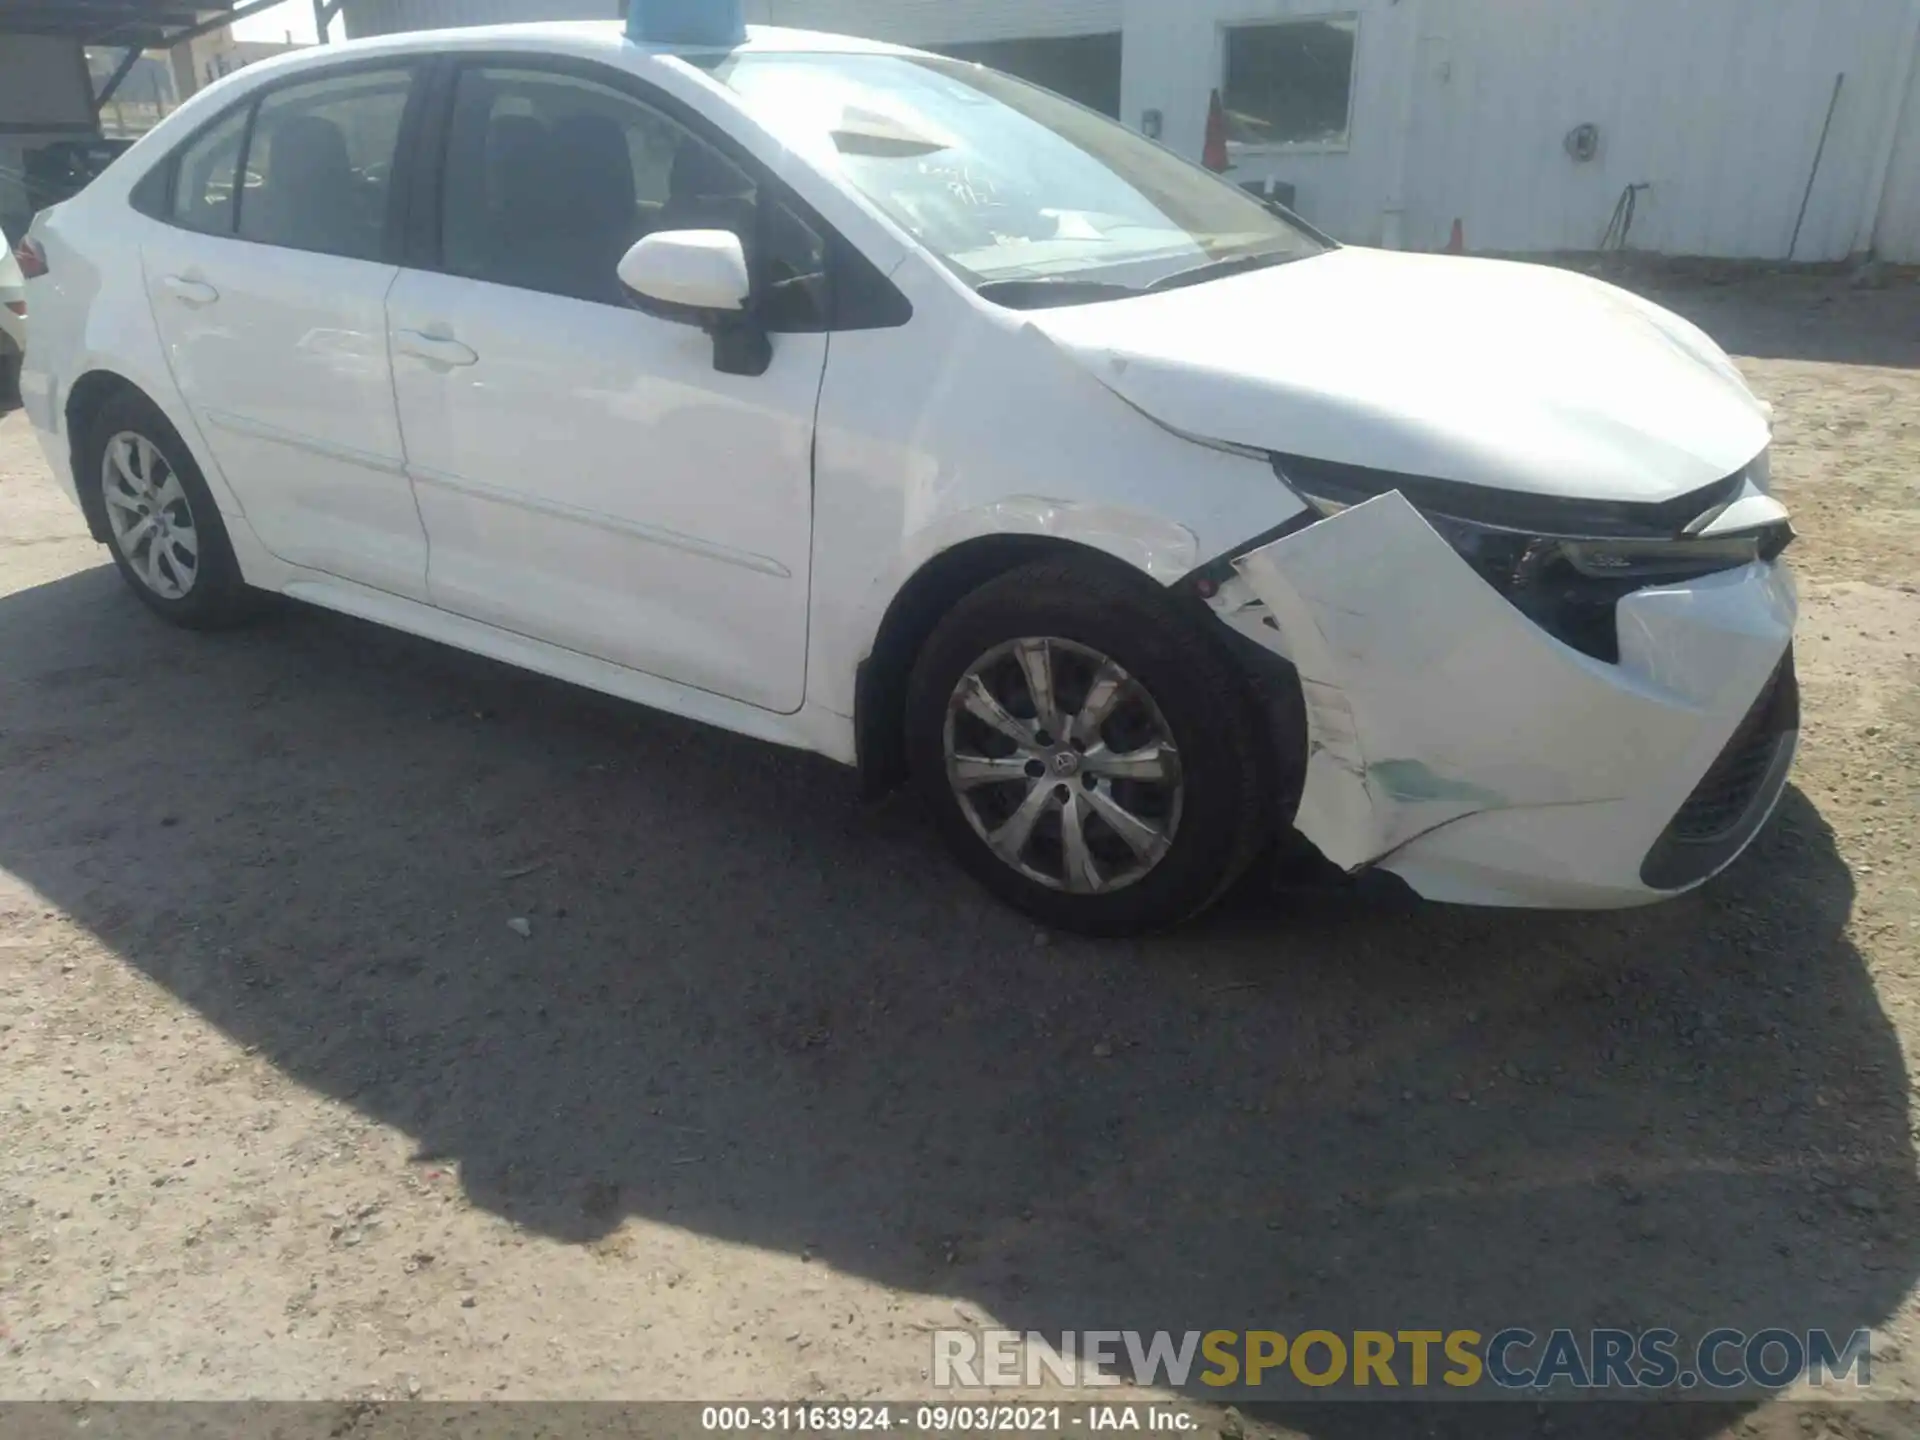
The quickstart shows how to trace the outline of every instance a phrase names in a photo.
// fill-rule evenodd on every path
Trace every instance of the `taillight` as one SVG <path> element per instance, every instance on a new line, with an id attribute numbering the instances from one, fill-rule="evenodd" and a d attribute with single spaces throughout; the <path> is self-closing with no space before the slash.
<path id="1" fill-rule="evenodd" d="M 14 249 L 14 257 L 26 279 L 37 278 L 48 274 L 48 266 L 44 250 L 37 241 L 30 238 L 23 238 Z"/>
<path id="2" fill-rule="evenodd" d="M 27 313 L 26 301 L 20 300 L 5 302 L 7 309 L 16 316 L 25 317 Z"/>

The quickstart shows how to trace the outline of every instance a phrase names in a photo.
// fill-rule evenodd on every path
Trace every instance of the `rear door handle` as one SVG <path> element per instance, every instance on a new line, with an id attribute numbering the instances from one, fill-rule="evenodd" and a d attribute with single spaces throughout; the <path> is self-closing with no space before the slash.
<path id="1" fill-rule="evenodd" d="M 184 304 L 197 307 L 211 304 L 219 299 L 219 293 L 211 284 L 177 275 L 170 275 L 163 278 L 163 284 L 169 293 Z"/>
<path id="2" fill-rule="evenodd" d="M 477 352 L 463 343 L 446 337 L 430 335 L 419 331 L 402 329 L 395 333 L 396 348 L 402 353 L 435 365 L 451 367 L 468 367 L 476 364 L 479 359 Z"/>

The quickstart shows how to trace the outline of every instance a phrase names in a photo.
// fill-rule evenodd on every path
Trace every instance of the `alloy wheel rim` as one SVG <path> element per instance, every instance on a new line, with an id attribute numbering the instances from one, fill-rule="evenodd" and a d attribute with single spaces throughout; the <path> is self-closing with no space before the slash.
<path id="1" fill-rule="evenodd" d="M 200 541 L 191 505 L 176 472 L 153 442 L 135 432 L 120 432 L 107 441 L 102 463 L 102 490 L 110 529 L 120 554 L 144 586 L 161 599 L 183 599 L 197 579 Z"/>
<path id="2" fill-rule="evenodd" d="M 987 650 L 963 673 L 950 698 L 944 732 L 946 774 L 957 803 L 975 832 L 1001 862 L 1043 886 L 1073 894 L 1104 895 L 1139 882 L 1163 861 L 1173 844 L 1183 809 L 1184 783 L 1179 754 L 1164 716 L 1148 691 L 1112 658 L 1084 644 L 1053 637 L 1022 637 Z"/>

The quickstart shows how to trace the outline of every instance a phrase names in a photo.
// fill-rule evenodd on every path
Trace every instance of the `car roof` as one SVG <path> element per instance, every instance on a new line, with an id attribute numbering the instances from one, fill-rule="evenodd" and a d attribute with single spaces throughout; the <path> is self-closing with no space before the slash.
<path id="1" fill-rule="evenodd" d="M 628 66 L 654 58 L 693 57 L 723 53 L 766 54 L 874 54 L 916 56 L 925 53 L 910 48 L 847 35 L 771 26 L 747 26 L 745 43 L 729 46 L 675 46 L 635 41 L 627 36 L 622 21 L 613 20 L 516 23 L 403 32 L 302 49 L 267 59 L 236 73 L 256 77 L 322 67 L 355 57 L 509 48 L 586 56 Z"/>
<path id="2" fill-rule="evenodd" d="M 709 72 L 714 60 L 730 55 L 860 55 L 939 58 L 907 47 L 845 35 L 773 26 L 748 26 L 744 42 L 731 46 L 671 46 L 637 42 L 626 35 L 623 21 L 585 21 L 519 23 L 400 32 L 302 48 L 251 63 L 199 90 L 134 144 L 124 166 L 117 161 L 79 196 L 100 204 L 124 201 L 129 191 L 188 136 L 218 115 L 247 102 L 248 97 L 280 83 L 306 77 L 319 78 L 340 67 L 382 59 L 497 52 L 589 59 L 673 88 L 691 82 L 727 95 Z M 852 195 L 830 177 L 824 179 L 836 191 Z"/>

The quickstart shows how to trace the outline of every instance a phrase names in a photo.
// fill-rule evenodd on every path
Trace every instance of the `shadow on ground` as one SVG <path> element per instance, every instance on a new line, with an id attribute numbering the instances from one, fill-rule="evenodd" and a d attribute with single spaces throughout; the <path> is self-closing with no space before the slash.
<path id="1" fill-rule="evenodd" d="M 1797 791 L 1755 851 L 1708 892 L 1646 911 L 1584 917 L 1398 907 L 1250 887 L 1202 925 L 1139 944 L 1048 943 L 959 878 L 907 806 L 862 807 L 836 767 L 611 702 L 343 619 L 291 610 L 239 635 L 191 637 L 150 620 L 103 567 L 0 599 L 0 860 L 236 1039 L 453 1163 L 476 1204 L 547 1235 L 587 1242 L 635 1215 L 825 1262 L 896 1287 L 961 1296 L 1002 1323 L 1035 1330 L 1628 1326 L 1855 1329 L 1888 1316 L 1915 1278 L 1913 1169 L 1902 1056 L 1845 927 L 1853 888 L 1821 817 Z M 1532 1405 L 1421 1417 L 1419 1433 L 1533 1432 Z M 1312 1412 L 1311 1434 L 1359 1439 L 1417 1423 L 1351 1404 Z M 1726 1412 L 1681 1406 L 1639 1433 L 1705 1434 Z"/>

